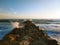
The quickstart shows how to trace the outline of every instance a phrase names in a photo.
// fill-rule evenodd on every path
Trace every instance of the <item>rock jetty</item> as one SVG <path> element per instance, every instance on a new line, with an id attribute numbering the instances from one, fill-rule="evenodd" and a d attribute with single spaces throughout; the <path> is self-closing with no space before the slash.
<path id="1" fill-rule="evenodd" d="M 6 34 L 2 40 L 0 40 L 0 45 L 58 45 L 56 40 L 52 39 L 46 34 L 44 33 L 42 29 L 39 29 L 39 26 L 38 28 L 35 24 L 31 23 L 33 22 L 28 20 L 21 23 L 24 25 L 22 28 L 14 28 L 10 33 Z"/>

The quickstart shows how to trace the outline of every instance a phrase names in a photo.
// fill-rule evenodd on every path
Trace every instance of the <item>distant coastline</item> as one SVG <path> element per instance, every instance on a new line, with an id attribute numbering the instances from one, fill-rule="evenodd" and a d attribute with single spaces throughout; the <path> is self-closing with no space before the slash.
<path id="1" fill-rule="evenodd" d="M 54 20 L 50 19 L 52 20 L 44 19 L 32 19 L 32 23 L 33 22 L 36 24 L 49 24 L 53 22 L 53 23 L 58 24 L 60 24 L 60 20 Z M 21 22 L 25 20 L 26 19 L 0 19 L 0 22 L 16 22 L 14 21 Z M 58 23 L 56 23 L 56 22 L 57 22 Z"/>

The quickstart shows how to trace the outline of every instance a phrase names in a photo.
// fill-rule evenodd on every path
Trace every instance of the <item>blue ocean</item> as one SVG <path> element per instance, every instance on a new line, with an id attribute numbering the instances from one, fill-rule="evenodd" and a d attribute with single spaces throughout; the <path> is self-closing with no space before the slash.
<path id="1" fill-rule="evenodd" d="M 51 38 L 55 39 L 60 42 L 60 24 L 37 24 L 35 25 L 40 27 L 39 28 L 46 29 L 42 31 L 44 31 L 44 33 L 48 34 Z M 5 35 L 9 33 L 9 32 L 13 30 L 13 24 L 12 26 L 11 22 L 0 22 L 0 40 L 2 40 Z"/>

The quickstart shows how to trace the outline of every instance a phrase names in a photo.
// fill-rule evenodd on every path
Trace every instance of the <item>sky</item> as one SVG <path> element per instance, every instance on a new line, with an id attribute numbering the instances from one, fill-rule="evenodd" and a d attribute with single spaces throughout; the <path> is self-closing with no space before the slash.
<path id="1" fill-rule="evenodd" d="M 21 18 L 30 18 L 43 19 L 60 19 L 60 1 L 58 0 L 0 0 L 0 19 L 9 18 L 18 18 L 16 19 Z"/>

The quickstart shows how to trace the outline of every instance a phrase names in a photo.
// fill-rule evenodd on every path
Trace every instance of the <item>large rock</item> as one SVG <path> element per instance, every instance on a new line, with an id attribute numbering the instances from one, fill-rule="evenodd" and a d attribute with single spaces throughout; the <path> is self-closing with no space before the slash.
<path id="1" fill-rule="evenodd" d="M 34 24 L 33 25 L 32 21 L 26 21 L 21 24 L 24 24 L 24 27 L 22 28 L 17 28 L 13 29 L 10 33 L 4 36 L 3 40 L 0 41 L 0 44 L 3 45 L 58 45 L 56 40 L 50 39 L 48 38 L 51 38 L 47 35 L 40 29 Z"/>

